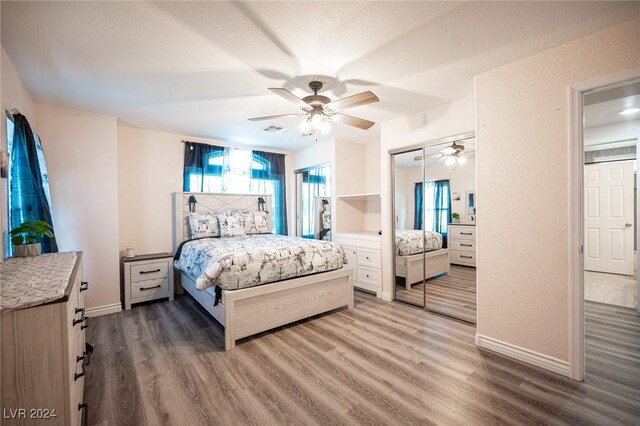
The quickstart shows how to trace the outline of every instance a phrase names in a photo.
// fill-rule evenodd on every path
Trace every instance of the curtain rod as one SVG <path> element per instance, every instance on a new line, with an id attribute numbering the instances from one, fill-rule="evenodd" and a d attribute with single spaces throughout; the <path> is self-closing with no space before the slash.
<path id="1" fill-rule="evenodd" d="M 235 146 L 229 146 L 215 145 L 210 143 L 198 142 L 193 141 L 181 140 L 180 142 L 184 144 L 185 143 L 189 142 L 194 143 L 201 143 L 209 145 L 218 146 L 220 146 L 224 148 L 234 148 L 243 149 Z M 272 153 L 281 154 L 287 156 L 290 154 L 276 151 L 265 151 L 268 152 Z M 245 149 L 252 150 L 260 150 L 255 148 L 250 147 L 245 148 Z"/>

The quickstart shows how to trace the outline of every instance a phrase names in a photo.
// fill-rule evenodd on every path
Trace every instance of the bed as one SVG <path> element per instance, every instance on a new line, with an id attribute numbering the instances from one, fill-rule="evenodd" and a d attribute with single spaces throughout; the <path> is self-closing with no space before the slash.
<path id="1" fill-rule="evenodd" d="M 258 210 L 258 197 L 264 198 L 266 207 L 271 205 L 271 196 L 199 193 L 177 193 L 174 200 L 175 220 L 174 246 L 176 251 L 175 265 L 180 286 L 202 305 L 225 329 L 225 351 L 235 347 L 236 340 L 293 322 L 342 307 L 353 308 L 353 273 L 351 268 L 345 265 L 344 253 L 339 245 L 326 241 L 308 240 L 265 233 L 219 237 L 211 235 L 194 235 L 198 238 L 188 241 L 189 220 L 193 218 L 193 213 L 212 213 L 226 224 L 223 212 L 236 211 L 252 213 Z M 188 203 L 193 195 L 197 202 Z M 270 233 L 270 220 L 265 225 Z"/>
<path id="2" fill-rule="evenodd" d="M 442 248 L 442 235 L 436 232 L 417 230 L 395 230 L 395 236 L 396 258 L 396 275 L 405 278 L 405 285 L 407 290 L 410 290 L 412 285 L 421 282 L 425 279 L 431 278 L 443 274 L 449 274 L 450 270 L 449 255 L 449 249 Z M 424 266 L 426 262 L 426 276 L 424 273 Z"/>

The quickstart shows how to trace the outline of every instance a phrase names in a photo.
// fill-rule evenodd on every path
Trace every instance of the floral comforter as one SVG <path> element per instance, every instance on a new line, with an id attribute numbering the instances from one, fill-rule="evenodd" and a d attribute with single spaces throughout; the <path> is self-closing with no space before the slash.
<path id="1" fill-rule="evenodd" d="M 224 290 L 233 290 L 251 287 L 295 277 L 339 269 L 346 263 L 346 256 L 341 246 L 331 242 L 268 234 L 251 235 L 221 238 L 206 238 L 188 241 L 182 246 L 178 257 L 174 262 L 175 267 L 195 280 L 198 291 L 216 285 Z"/>
<path id="2" fill-rule="evenodd" d="M 401 256 L 417 254 L 423 252 L 423 231 L 425 235 L 424 246 L 424 251 L 430 251 L 442 248 L 443 242 L 441 234 L 433 231 L 411 230 L 396 230 L 396 254 Z"/>

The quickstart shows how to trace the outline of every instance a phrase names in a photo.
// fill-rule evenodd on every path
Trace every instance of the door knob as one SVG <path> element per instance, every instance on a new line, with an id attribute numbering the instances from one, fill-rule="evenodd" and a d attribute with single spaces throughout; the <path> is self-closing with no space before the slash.
<path id="1" fill-rule="evenodd" d="M 625 227 L 629 228 L 630 227 L 633 225 L 630 223 L 625 223 Z"/>

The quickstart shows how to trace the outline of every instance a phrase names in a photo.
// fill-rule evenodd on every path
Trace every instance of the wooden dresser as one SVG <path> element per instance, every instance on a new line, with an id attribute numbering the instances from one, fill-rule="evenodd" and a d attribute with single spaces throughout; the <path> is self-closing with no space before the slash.
<path id="1" fill-rule="evenodd" d="M 342 246 L 346 254 L 348 265 L 354 269 L 354 287 L 363 290 L 373 292 L 379 297 L 381 297 L 382 289 L 382 280 L 381 237 L 375 232 L 345 232 L 341 233 L 336 233 L 335 241 Z"/>
<path id="2" fill-rule="evenodd" d="M 475 224 L 448 224 L 448 244 L 450 256 L 450 263 L 455 264 L 476 267 L 476 228 Z"/>
<path id="3" fill-rule="evenodd" d="M 2 333 L 1 362 L 1 377 L 3 424 L 12 425 L 41 424 L 54 425 L 86 425 L 87 406 L 84 402 L 84 377 L 90 358 L 91 346 L 85 343 L 85 330 L 88 326 L 88 319 L 85 315 L 84 295 L 89 283 L 82 281 L 82 252 L 44 254 L 35 258 L 8 259 L 0 263 L 0 274 L 3 278 L 2 283 L 1 329 Z"/>

